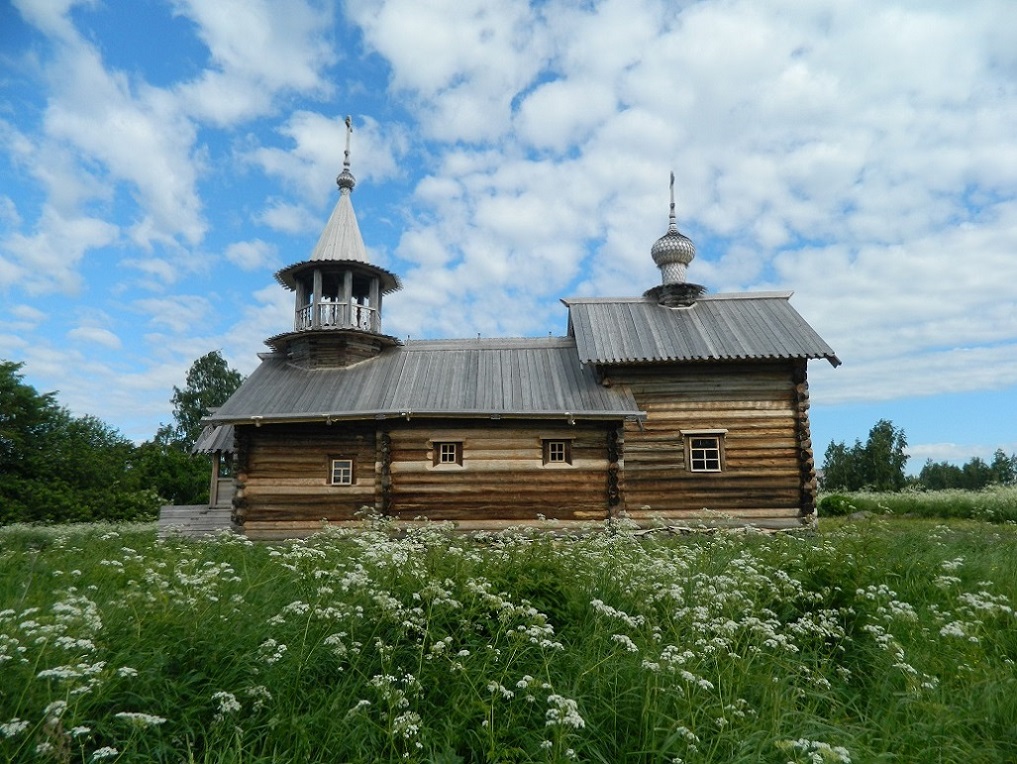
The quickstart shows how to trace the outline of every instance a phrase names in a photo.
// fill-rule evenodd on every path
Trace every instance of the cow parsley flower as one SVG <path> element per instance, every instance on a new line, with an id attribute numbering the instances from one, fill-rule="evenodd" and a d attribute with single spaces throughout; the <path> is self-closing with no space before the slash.
<path id="1" fill-rule="evenodd" d="M 556 726 L 571 727 L 575 729 L 581 729 L 585 727 L 585 721 L 578 712 L 578 707 L 576 701 L 556 694 L 548 695 L 548 703 L 551 707 L 545 712 L 546 726 Z"/>
<path id="2" fill-rule="evenodd" d="M 138 712 L 118 712 L 114 716 L 129 722 L 134 726 L 142 728 L 161 725 L 167 721 L 164 717 Z"/>
<path id="3" fill-rule="evenodd" d="M 4 723 L 0 723 L 0 737 L 11 738 L 15 737 L 29 727 L 32 723 L 17 718 L 13 718 L 8 722 Z"/>

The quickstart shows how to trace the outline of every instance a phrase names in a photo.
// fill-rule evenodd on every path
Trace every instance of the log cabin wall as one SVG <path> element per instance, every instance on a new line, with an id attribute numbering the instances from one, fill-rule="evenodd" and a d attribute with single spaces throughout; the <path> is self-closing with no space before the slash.
<path id="1" fill-rule="evenodd" d="M 609 434 L 617 424 L 546 422 L 525 422 L 508 419 L 452 423 L 447 420 L 419 420 L 389 430 L 391 491 L 389 513 L 403 522 L 417 518 L 455 521 L 460 528 L 497 528 L 537 520 L 539 516 L 568 522 L 605 520 L 608 516 L 610 483 L 608 454 Z M 544 464 L 543 440 L 555 440 L 568 442 L 571 464 Z M 461 443 L 462 464 L 435 465 L 435 443 Z"/>
<path id="2" fill-rule="evenodd" d="M 452 520 L 462 529 L 495 529 L 543 518 L 572 523 L 605 520 L 616 499 L 618 461 L 609 462 L 612 437 L 617 440 L 616 423 L 521 422 L 514 420 L 459 421 L 424 419 L 406 422 L 387 420 L 369 423 L 308 423 L 237 427 L 238 468 L 234 518 L 252 539 L 295 537 L 315 533 L 326 523 L 338 525 L 360 522 L 359 511 L 367 505 L 401 522 Z M 354 459 L 354 478 L 352 486 L 337 486 L 329 483 L 332 458 Z M 435 443 L 459 443 L 462 464 L 435 465 Z M 566 442 L 570 464 L 545 464 L 544 441 Z"/>
<path id="3" fill-rule="evenodd" d="M 748 523 L 776 528 L 800 525 L 808 503 L 807 484 L 815 479 L 810 464 L 806 464 L 801 436 L 808 433 L 807 402 L 803 363 L 787 363 L 719 364 L 616 367 L 607 371 L 606 384 L 627 384 L 647 417 L 644 424 L 626 423 L 624 435 L 624 509 L 627 517 L 639 523 L 703 520 L 715 525 Z M 718 434 L 721 442 L 721 469 L 717 472 L 694 472 L 688 466 L 690 438 L 681 431 Z"/>
<path id="4" fill-rule="evenodd" d="M 377 452 L 375 426 L 337 422 L 331 425 L 320 423 L 273 424 L 257 427 L 248 425 L 236 427 L 238 452 L 237 490 L 234 499 L 234 520 L 242 523 L 247 536 L 251 538 L 282 538 L 306 535 L 321 530 L 324 522 L 341 524 L 359 519 L 357 514 L 364 506 L 375 507 L 377 488 L 376 465 Z M 352 485 L 332 485 L 331 480 L 331 459 L 351 459 L 353 463 Z"/>

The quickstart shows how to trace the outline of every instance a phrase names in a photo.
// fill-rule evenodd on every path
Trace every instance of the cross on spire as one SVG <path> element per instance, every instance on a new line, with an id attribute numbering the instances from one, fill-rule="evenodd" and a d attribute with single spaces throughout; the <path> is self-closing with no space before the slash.
<path id="1" fill-rule="evenodd" d="M 351 191 L 355 185 L 356 181 L 350 170 L 350 154 L 351 136 L 353 131 L 352 126 L 352 118 L 348 114 L 345 119 L 346 131 L 346 145 L 344 154 L 343 169 L 336 180 L 341 192 L 346 190 Z"/>

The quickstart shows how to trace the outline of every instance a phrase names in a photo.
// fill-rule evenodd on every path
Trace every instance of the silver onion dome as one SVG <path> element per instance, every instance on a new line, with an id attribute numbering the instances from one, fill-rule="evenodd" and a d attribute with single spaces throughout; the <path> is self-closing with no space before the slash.
<path id="1" fill-rule="evenodd" d="M 671 194 L 669 224 L 667 232 L 654 243 L 651 249 L 651 255 L 655 263 L 661 271 L 663 284 L 684 283 L 687 265 L 695 258 L 695 245 L 688 237 L 678 231 L 676 220 L 674 194 L 674 174 L 671 172 Z"/>

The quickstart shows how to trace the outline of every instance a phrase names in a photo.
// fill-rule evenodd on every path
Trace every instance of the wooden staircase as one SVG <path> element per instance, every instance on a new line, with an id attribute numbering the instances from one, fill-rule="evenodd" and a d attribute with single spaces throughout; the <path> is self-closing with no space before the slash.
<path id="1" fill-rule="evenodd" d="M 231 506 L 181 505 L 179 506 L 163 506 L 160 510 L 158 525 L 158 538 L 165 538 L 175 535 L 194 538 L 233 530 L 230 518 Z"/>

